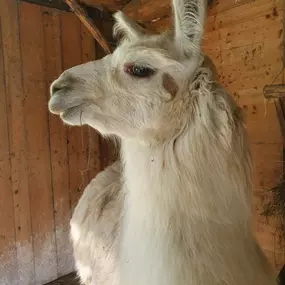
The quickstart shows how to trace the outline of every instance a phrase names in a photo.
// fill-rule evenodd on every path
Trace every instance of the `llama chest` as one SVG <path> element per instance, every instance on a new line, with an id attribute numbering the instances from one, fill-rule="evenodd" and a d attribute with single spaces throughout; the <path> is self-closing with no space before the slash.
<path id="1" fill-rule="evenodd" d="M 194 156 L 190 157 L 191 164 L 186 167 L 176 159 L 163 161 L 169 157 L 164 155 L 163 151 L 156 153 L 139 145 L 123 144 L 125 164 L 124 174 L 126 191 L 125 210 L 122 227 L 122 236 L 120 252 L 120 272 L 122 285 L 193 285 L 231 285 L 274 284 L 271 276 L 261 274 L 263 265 L 248 227 L 248 215 L 247 206 L 240 197 L 239 185 L 244 186 L 237 175 L 238 171 L 229 172 L 226 163 L 222 164 L 219 157 L 213 156 L 211 163 L 204 164 L 202 160 L 194 160 Z M 211 167 L 217 159 L 218 168 Z M 205 176 L 205 172 L 212 175 Z"/>

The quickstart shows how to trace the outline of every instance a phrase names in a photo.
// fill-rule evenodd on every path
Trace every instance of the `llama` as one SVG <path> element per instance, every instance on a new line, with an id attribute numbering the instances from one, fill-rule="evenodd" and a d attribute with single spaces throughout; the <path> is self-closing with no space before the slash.
<path id="1" fill-rule="evenodd" d="M 112 55 L 67 70 L 52 84 L 49 108 L 52 113 L 60 115 L 63 121 L 70 125 L 88 124 L 106 136 L 115 135 L 121 139 L 122 179 L 123 198 L 117 242 L 109 244 L 112 257 L 110 268 L 114 268 L 116 284 L 136 285 L 248 285 L 257 284 L 262 285 L 277 284 L 276 278 L 254 237 L 251 228 L 251 160 L 246 133 L 240 109 L 215 79 L 213 72 L 205 62 L 205 57 L 201 51 L 201 44 L 206 7 L 205 0 L 173 0 L 174 27 L 172 31 L 158 35 L 147 35 L 143 28 L 120 12 L 115 13 L 116 25 L 113 31 L 123 35 L 122 41 Z M 76 231 L 80 231 L 80 220 L 73 220 L 73 238 L 76 243 Z M 90 270 L 82 265 L 78 275 L 90 275 Z M 85 280 L 85 284 L 93 284 L 99 280 Z M 106 243 L 115 240 L 107 235 Z M 79 250 L 74 256 L 87 253 Z M 88 199 L 82 198 L 82 203 L 88 203 Z M 97 247 L 91 242 L 85 246 Z"/>
<path id="2" fill-rule="evenodd" d="M 71 237 L 76 265 L 77 270 L 82 283 L 88 285 L 96 283 L 102 285 L 118 285 L 118 266 L 120 219 L 123 206 L 124 192 L 122 192 L 121 173 L 121 163 L 117 161 L 99 173 L 84 190 L 83 194 L 75 208 L 71 221 Z M 205 56 L 203 65 L 208 67 L 215 71 L 216 70 L 210 58 Z"/>

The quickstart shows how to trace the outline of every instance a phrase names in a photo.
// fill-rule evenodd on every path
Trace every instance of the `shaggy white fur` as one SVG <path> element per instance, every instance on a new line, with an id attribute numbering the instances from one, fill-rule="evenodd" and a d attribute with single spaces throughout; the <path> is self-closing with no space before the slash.
<path id="1" fill-rule="evenodd" d="M 83 284 L 89 285 L 93 284 L 108 285 L 113 285 L 118 284 L 118 265 L 119 235 L 121 210 L 123 206 L 124 194 L 122 193 L 121 172 L 121 167 L 119 162 L 113 164 L 97 175 L 86 188 L 76 207 L 71 220 L 71 238 L 74 250 L 75 264 L 81 280 Z"/>
<path id="2" fill-rule="evenodd" d="M 276 285 L 277 281 L 265 257 L 252 234 L 251 225 L 251 159 L 244 125 L 239 109 L 231 98 L 215 80 L 213 73 L 201 51 L 200 43 L 202 38 L 206 6 L 203 0 L 173 0 L 175 30 L 161 35 L 148 36 L 142 28 L 119 12 L 115 16 L 117 23 L 115 31 L 123 34 L 123 39 L 116 51 L 103 59 L 72 68 L 63 73 L 51 86 L 52 96 L 49 103 L 50 112 L 60 115 L 63 121 L 71 125 L 89 124 L 105 135 L 114 135 L 120 137 L 122 143 L 121 154 L 123 164 L 122 185 L 125 196 L 116 196 L 120 187 L 116 182 L 116 187 L 108 186 L 108 171 L 97 177 L 81 198 L 73 217 L 71 232 L 79 274 L 84 284 L 161 285 Z M 104 208 L 109 196 L 111 201 Z M 106 180 L 100 180 L 106 174 Z"/>

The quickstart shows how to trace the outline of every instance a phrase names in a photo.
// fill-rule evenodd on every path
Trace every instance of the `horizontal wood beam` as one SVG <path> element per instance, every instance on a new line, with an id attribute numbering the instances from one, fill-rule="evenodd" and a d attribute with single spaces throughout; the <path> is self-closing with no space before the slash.
<path id="1" fill-rule="evenodd" d="M 34 4 L 41 6 L 50 7 L 48 8 L 53 8 L 64 11 L 70 11 L 70 9 L 66 3 L 62 0 L 20 0 L 20 1 L 29 3 Z"/>
<path id="2" fill-rule="evenodd" d="M 171 14 L 171 11 L 170 0 L 131 0 L 129 3 L 124 6 L 122 10 L 125 14 L 139 22 L 144 23 L 150 22 L 159 18 L 164 17 Z"/>
<path id="3" fill-rule="evenodd" d="M 54 8 L 58 10 L 72 12 L 70 8 L 66 3 L 64 0 L 18 0 L 21 2 L 25 2 L 45 7 Z M 93 5 L 89 6 L 83 4 L 84 9 L 92 19 L 113 19 L 112 15 L 109 12 L 100 10 Z"/>
<path id="4" fill-rule="evenodd" d="M 99 9 L 111 12 L 114 12 L 122 9 L 124 5 L 128 3 L 130 1 L 128 0 L 80 0 L 80 3 L 84 4 L 91 7 L 99 8 Z"/>
<path id="5" fill-rule="evenodd" d="M 285 84 L 278 84 L 276 85 L 268 85 L 264 87 L 264 96 L 266 99 L 273 98 L 284 98 L 285 96 Z"/>

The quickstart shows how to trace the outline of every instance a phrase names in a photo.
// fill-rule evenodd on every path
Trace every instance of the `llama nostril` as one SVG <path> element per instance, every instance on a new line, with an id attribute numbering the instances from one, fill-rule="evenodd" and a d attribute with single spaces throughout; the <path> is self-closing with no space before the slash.
<path id="1" fill-rule="evenodd" d="M 52 96 L 59 92 L 64 90 L 65 91 L 72 89 L 72 88 L 79 80 L 70 74 L 70 72 L 66 71 L 62 73 L 59 78 L 52 83 L 50 89 L 51 96 Z"/>
<path id="2" fill-rule="evenodd" d="M 52 93 L 55 93 L 61 90 L 62 88 L 58 86 L 54 86 L 52 89 Z"/>
<path id="3" fill-rule="evenodd" d="M 51 96 L 52 96 L 63 89 L 64 87 L 64 86 L 57 84 L 59 83 L 55 83 L 51 85 L 51 92 L 50 90 Z"/>

